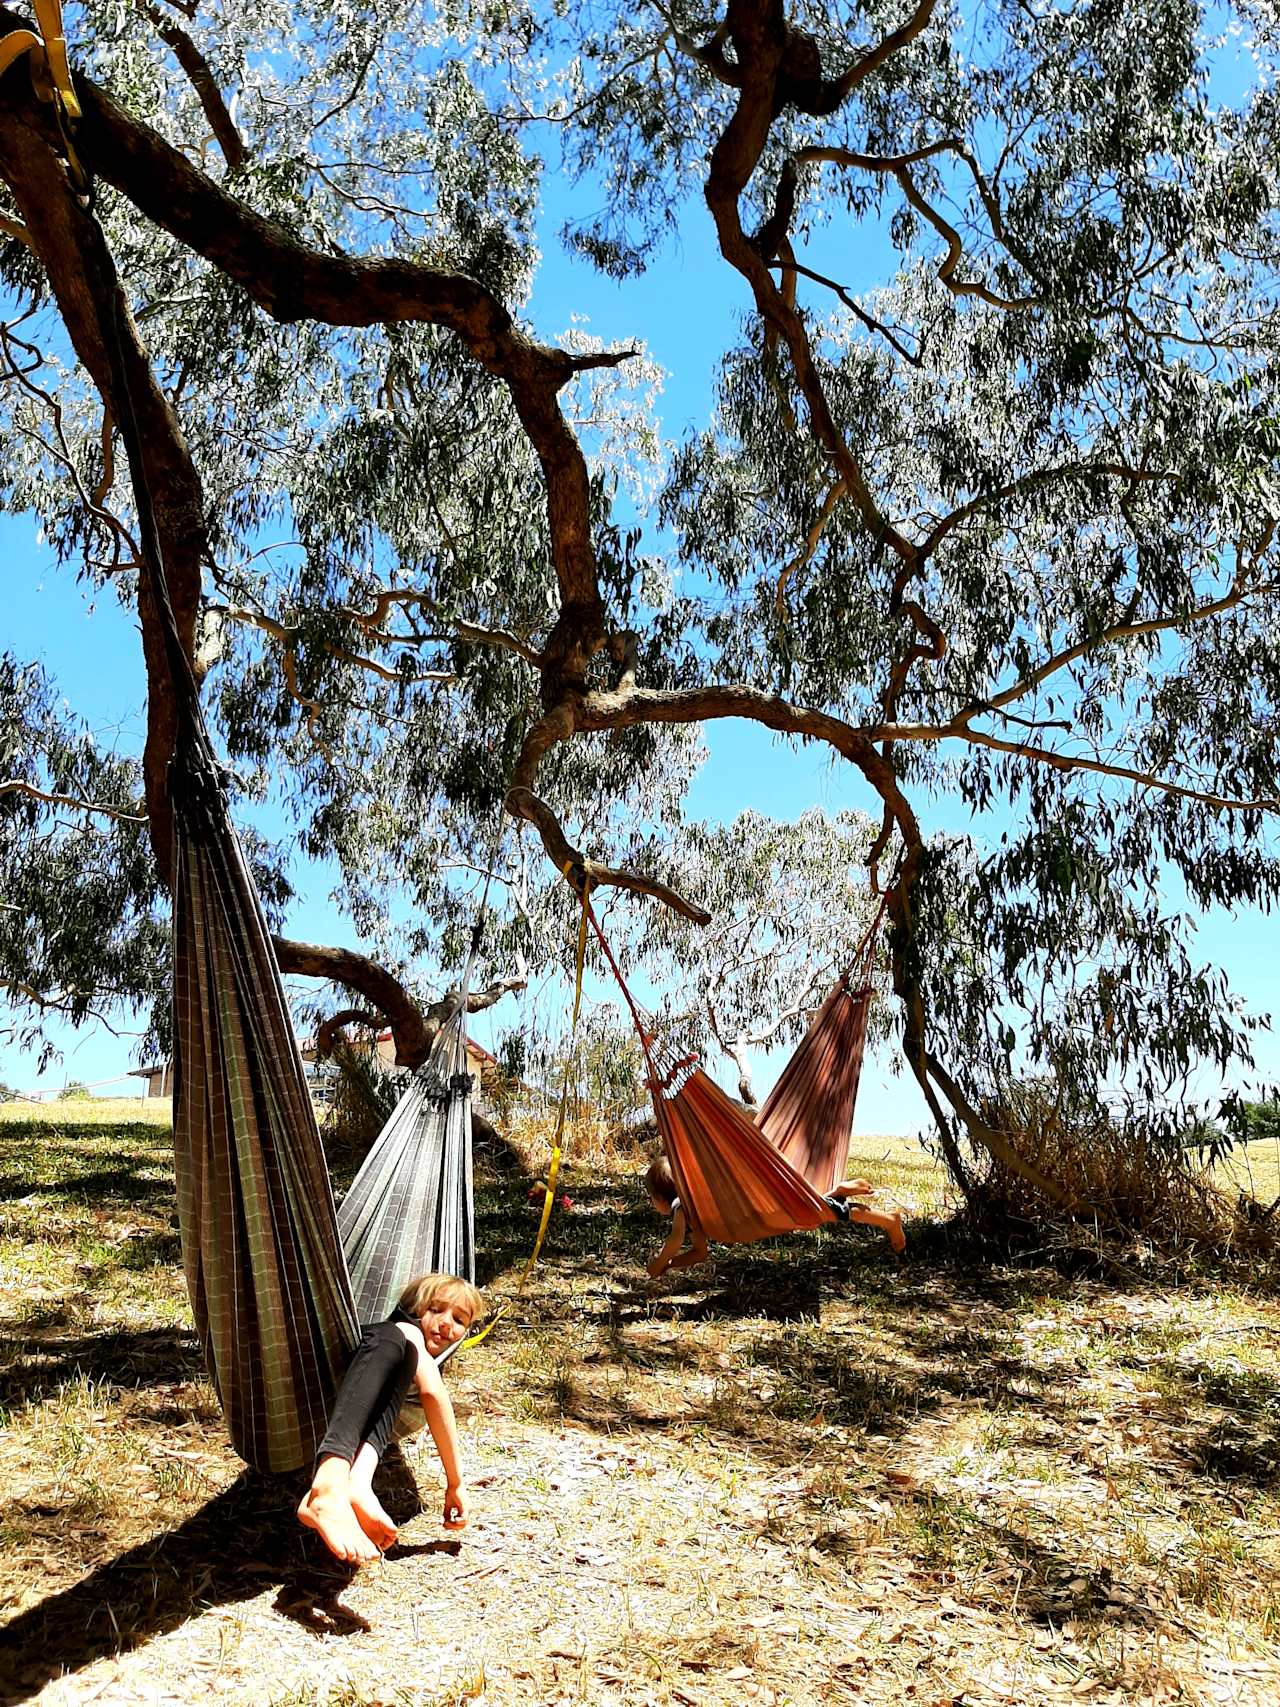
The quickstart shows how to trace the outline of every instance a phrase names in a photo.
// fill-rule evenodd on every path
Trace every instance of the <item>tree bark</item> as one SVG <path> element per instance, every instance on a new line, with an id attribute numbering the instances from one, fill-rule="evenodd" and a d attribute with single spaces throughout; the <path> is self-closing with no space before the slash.
<path id="1" fill-rule="evenodd" d="M 58 134 L 46 110 L 31 96 L 29 79 L 19 63 L 0 82 L 0 172 L 21 213 L 31 243 L 44 268 L 70 339 L 115 421 L 124 407 L 113 372 L 111 349 L 117 326 L 124 328 L 119 343 L 139 432 L 139 448 L 153 507 L 171 604 L 181 646 L 192 656 L 206 542 L 201 484 L 177 418 L 156 382 L 99 224 L 69 181 Z M 145 574 L 139 576 L 138 601 L 148 679 L 148 716 L 143 768 L 152 847 L 163 880 L 171 881 L 173 836 L 167 772 L 176 737 L 176 701 L 159 618 Z M 0 8 L 0 27 L 16 27 L 17 16 Z"/>

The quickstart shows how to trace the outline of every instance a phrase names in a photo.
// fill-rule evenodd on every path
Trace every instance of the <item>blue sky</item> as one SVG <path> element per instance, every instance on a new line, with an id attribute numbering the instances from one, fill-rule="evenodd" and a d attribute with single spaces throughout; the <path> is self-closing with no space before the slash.
<path id="1" fill-rule="evenodd" d="M 554 189 L 542 225 L 543 266 L 528 310 L 537 332 L 548 339 L 566 330 L 574 316 L 586 316 L 588 331 L 609 341 L 643 338 L 668 375 L 661 404 L 664 433 L 674 440 L 709 417 L 717 356 L 736 338 L 739 317 L 747 305 L 745 289 L 714 252 L 709 216 L 700 202 L 691 204 L 679 238 L 647 276 L 618 286 L 564 255 L 555 232 L 568 212 L 582 216 L 584 190 Z M 139 641 L 134 620 L 107 591 L 92 599 L 70 570 L 59 570 L 27 519 L 0 517 L 0 561 L 7 567 L 4 645 L 21 657 L 45 661 L 73 706 L 127 750 L 141 747 L 143 683 Z M 708 731 L 709 762 L 694 782 L 688 807 L 694 815 L 725 819 L 748 807 L 783 819 L 812 807 L 876 809 L 877 804 L 850 766 L 831 762 L 816 745 L 793 747 L 754 725 L 719 722 Z M 1200 920 L 1198 958 L 1223 966 L 1235 990 L 1255 1012 L 1269 1008 L 1280 934 L 1275 920 L 1245 908 L 1232 915 L 1218 911 Z M 0 1040 L 0 1078 L 24 1090 L 76 1079 L 92 1084 L 124 1073 L 137 1057 L 133 1040 L 94 1026 L 62 1039 L 66 1055 L 39 1081 L 34 1062 Z M 910 1132 L 926 1123 L 925 1107 L 913 1083 L 895 1074 L 891 1050 L 868 1059 L 857 1113 L 861 1131 Z M 294 873 L 301 894 L 285 922 L 289 934 L 314 940 L 355 944 L 351 929 L 327 900 L 330 878 L 321 870 Z M 884 249 L 877 234 L 863 229 L 845 254 L 829 231 L 818 263 L 856 290 L 883 276 Z M 983 833 L 955 803 L 943 802 L 921 813 L 926 828 Z M 519 1021 L 510 998 L 474 1026 L 481 1043 Z M 1268 1033 L 1258 1043 L 1260 1082 L 1280 1083 L 1280 1049 Z M 758 1088 L 767 1087 L 780 1062 L 760 1061 Z M 1206 1076 L 1197 1089 L 1211 1103 L 1223 1087 Z"/>

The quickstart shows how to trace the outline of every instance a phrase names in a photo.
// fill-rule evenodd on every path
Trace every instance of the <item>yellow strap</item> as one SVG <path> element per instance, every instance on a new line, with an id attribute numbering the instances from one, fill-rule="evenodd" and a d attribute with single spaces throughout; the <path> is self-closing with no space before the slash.
<path id="1" fill-rule="evenodd" d="M 569 1044 L 565 1062 L 560 1100 L 552 1143 L 551 1157 L 544 1188 L 544 1201 L 534 1247 L 517 1281 L 514 1297 L 500 1304 L 482 1329 L 461 1341 L 458 1350 L 462 1351 L 482 1342 L 521 1295 L 540 1254 L 548 1227 L 554 1201 L 554 1194 L 563 1151 L 563 1137 L 573 1070 L 574 1047 L 581 1003 L 589 914 L 590 880 L 585 878 L 581 893 L 582 904 L 576 952 L 574 997 Z M 570 861 L 562 868 L 567 878 L 573 867 Z"/>
<path id="2" fill-rule="evenodd" d="M 73 88 L 61 15 L 61 0 L 34 0 L 37 21 L 44 39 L 45 51 L 50 75 L 67 118 L 74 122 L 81 117 L 81 109 Z"/>
<path id="3" fill-rule="evenodd" d="M 458 1352 L 463 1351 L 481 1343 L 509 1310 L 511 1306 L 511 1301 L 504 1301 L 493 1311 L 484 1327 L 474 1334 L 468 1336 L 461 1341 L 458 1346 Z"/>
<path id="4" fill-rule="evenodd" d="M 25 52 L 42 46 L 40 38 L 32 31 L 21 29 L 9 33 L 0 39 L 0 75 Z"/>
<path id="5" fill-rule="evenodd" d="M 73 88 L 61 15 L 61 0 L 34 0 L 40 35 L 25 29 L 14 30 L 0 39 L 0 75 L 24 53 L 40 49 L 58 99 L 68 119 L 74 122 L 81 117 L 81 109 Z"/>

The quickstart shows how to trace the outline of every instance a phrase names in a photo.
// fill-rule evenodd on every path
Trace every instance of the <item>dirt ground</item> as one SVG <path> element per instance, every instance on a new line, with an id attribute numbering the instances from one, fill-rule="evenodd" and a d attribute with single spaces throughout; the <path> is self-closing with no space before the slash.
<path id="1" fill-rule="evenodd" d="M 641 1264 L 655 1237 L 632 1176 L 571 1169 L 544 1263 L 507 1322 L 450 1368 L 474 1497 L 474 1522 L 460 1537 L 439 1527 L 440 1474 L 428 1439 L 386 1470 L 382 1496 L 403 1527 L 379 1565 L 353 1576 L 292 1522 L 299 1481 L 247 1474 L 227 1449 L 189 1331 L 177 1268 L 165 1130 L 136 1122 L 16 1121 L 0 1126 L 0 1465 L 4 1486 L 0 1700 L 69 1703 L 523 1704 L 920 1703 L 920 1707 L 1171 1702 L 1273 1704 L 1280 1698 L 1280 1305 L 1196 1274 L 1065 1278 L 1047 1264 L 982 1270 L 946 1234 L 936 1169 L 914 1148 L 866 1139 L 856 1160 L 915 1210 L 907 1261 L 848 1229 L 722 1254 L 712 1266 L 650 1289 Z M 526 1256 L 535 1220 L 524 1176 L 482 1169 L 478 1232 L 498 1294 Z"/>

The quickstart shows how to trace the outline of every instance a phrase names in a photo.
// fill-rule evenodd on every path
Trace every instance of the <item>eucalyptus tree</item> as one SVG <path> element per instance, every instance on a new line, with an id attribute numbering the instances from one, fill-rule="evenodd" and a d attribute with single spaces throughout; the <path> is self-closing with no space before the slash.
<path id="1" fill-rule="evenodd" d="M 203 663 L 247 624 L 271 646 L 265 709 L 219 664 L 228 732 L 257 727 L 313 756 L 317 796 L 383 713 L 423 719 L 435 790 L 465 809 L 502 796 L 572 882 L 626 887 L 702 920 L 659 862 L 662 813 L 635 863 L 577 811 L 572 778 L 595 775 L 606 803 L 674 729 L 735 716 L 830 747 L 881 803 L 869 877 L 886 898 L 904 1049 L 959 1169 L 956 1130 L 1018 1164 L 983 1100 L 1015 1057 L 1046 1064 L 1086 1098 L 1115 1076 L 1152 1104 L 1194 1059 L 1247 1060 L 1249 1034 L 1211 973 L 1191 965 L 1185 923 L 1160 893 L 1171 873 L 1195 903 L 1273 902 L 1277 651 L 1275 554 L 1277 105 L 1270 20 L 1247 0 L 1206 13 L 1188 0 L 1048 4 L 870 0 L 846 12 L 811 0 L 691 0 L 642 6 L 238 8 L 207 19 L 187 0 L 175 8 L 85 7 L 73 45 L 77 122 L 31 53 L 0 80 L 0 173 L 12 197 L 8 282 L 62 326 L 110 419 L 98 453 L 87 391 L 62 412 L 81 503 L 73 528 L 127 586 L 116 521 L 104 520 L 115 398 L 104 318 L 126 280 L 136 328 L 125 352 L 182 643 Z M 568 232 L 578 251 L 622 281 L 651 262 L 669 232 L 709 215 L 726 276 L 751 309 L 721 369 L 716 417 L 673 460 L 645 555 L 580 395 L 630 355 L 540 343 L 521 321 L 541 139 L 554 134 L 603 213 Z M 145 785 L 152 839 L 164 864 L 173 701 L 145 588 L 138 593 L 151 690 Z M 995 855 L 923 833 L 921 808 L 946 793 L 1004 827 Z M 297 554 L 269 588 L 251 556 L 263 525 L 288 515 Z M 841 258 L 874 237 L 887 258 L 877 289 L 850 289 Z M 1230 62 L 1237 29 L 1264 63 Z M 206 574 L 218 621 L 201 631 Z"/>
<path id="2" fill-rule="evenodd" d="M 424 951 L 454 969 L 466 951 L 479 877 L 496 864 L 519 900 L 528 861 L 493 841 L 505 779 L 538 708 L 517 632 L 479 627 L 494 609 L 518 631 L 536 627 L 550 606 L 552 579 L 524 573 L 547 549 L 537 464 L 498 385 L 439 331 L 414 325 L 348 330 L 276 325 L 234 285 L 100 184 L 95 208 L 120 276 L 141 283 L 135 307 L 151 370 L 147 451 L 166 472 L 153 482 L 168 542 L 169 595 L 246 798 L 276 782 L 310 855 L 333 857 L 368 954 L 276 937 L 284 970 L 337 981 L 361 1000 L 342 1017 L 390 1020 L 404 1064 L 423 1058 L 445 1009 L 405 976 Z M 356 15 L 245 7 L 223 16 L 226 38 L 208 42 L 186 10 L 89 10 L 88 55 L 118 91 L 198 155 L 209 142 L 243 193 L 323 247 L 379 241 L 419 253 L 445 247 L 492 288 L 518 299 L 528 286 L 533 169 L 503 137 L 459 65 L 423 74 L 420 6 Z M 173 743 L 173 702 L 155 614 L 138 582 L 137 532 L 96 325 L 98 370 L 77 360 L 76 315 L 52 315 L 58 294 L 33 266 L 32 244 L 11 218 L 4 273 L 22 311 L 0 329 L 5 505 L 34 511 L 57 554 L 141 610 L 151 689 L 144 766 L 151 837 L 161 872 L 170 863 L 166 770 Z M 645 481 L 656 443 L 644 403 L 658 375 L 641 359 L 623 376 L 574 331 L 567 334 L 587 377 L 580 398 L 602 560 L 632 561 L 636 540 L 608 524 L 607 505 L 619 482 Z M 642 732 L 564 755 L 547 787 L 558 808 L 588 811 L 634 843 L 634 821 L 673 812 L 695 744 Z M 473 1010 L 522 984 L 530 941 L 517 907 L 489 938 L 488 986 L 472 988 Z M 412 652 L 426 643 L 448 654 L 420 669 Z M 289 897 L 278 857 L 266 899 Z"/>
<path id="3" fill-rule="evenodd" d="M 682 1041 L 723 1054 L 734 1066 L 740 1100 L 755 1107 L 752 1052 L 794 1047 L 836 977 L 852 969 L 869 943 L 878 922 L 878 904 L 865 883 L 865 865 L 877 828 L 868 816 L 848 810 L 831 816 L 814 809 L 792 823 L 774 821 L 749 810 L 728 823 L 686 823 L 673 849 L 668 874 L 684 892 L 698 895 L 712 913 L 712 923 L 702 928 L 666 908 L 649 913 L 632 952 L 665 997 L 665 1019 L 678 1028 Z M 884 1004 L 874 1004 L 878 1021 Z"/>

